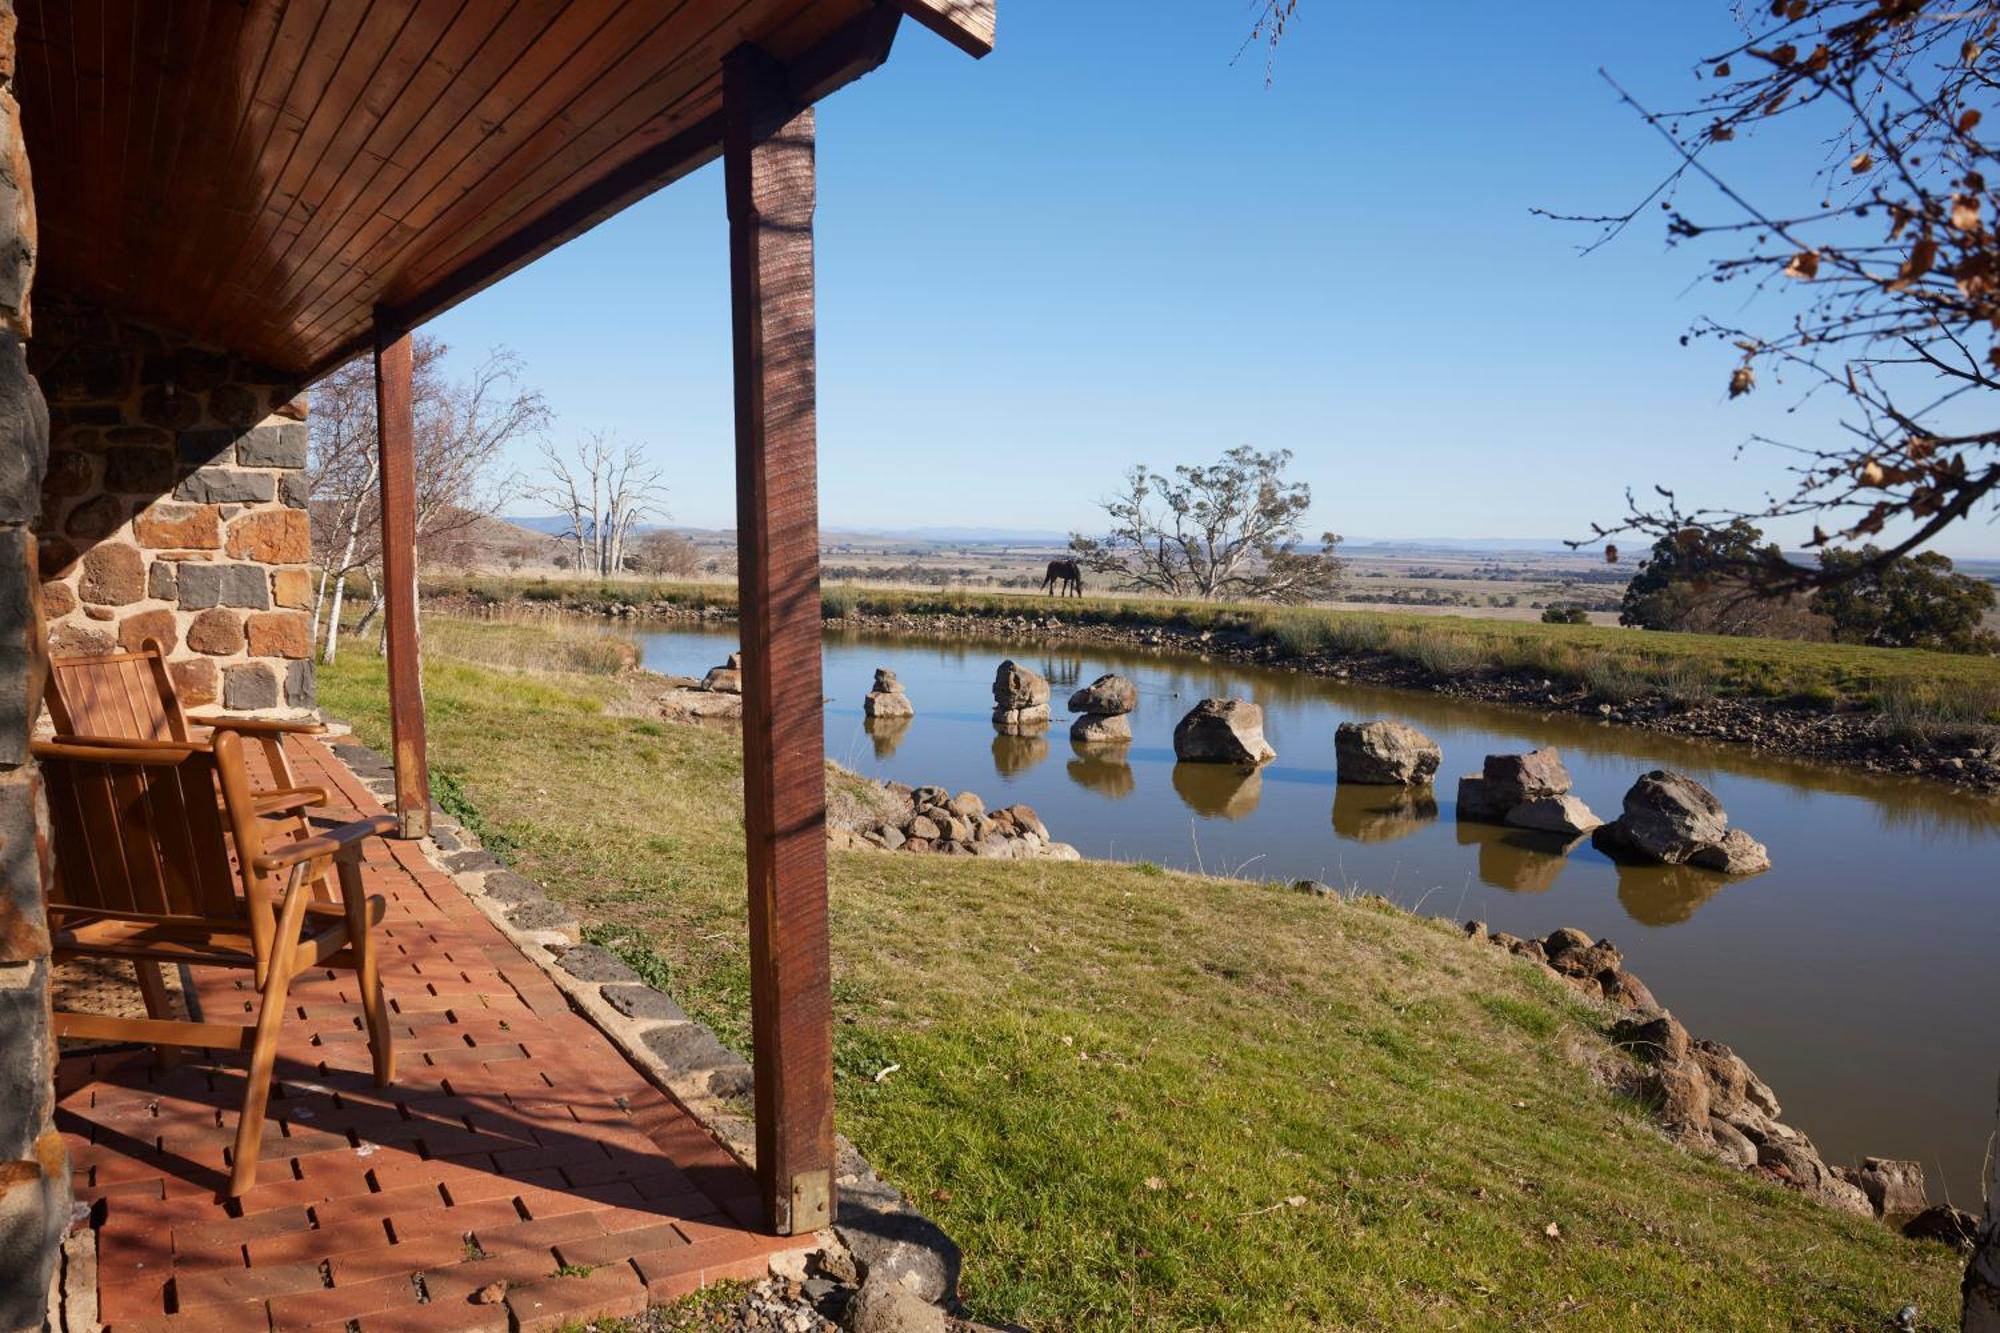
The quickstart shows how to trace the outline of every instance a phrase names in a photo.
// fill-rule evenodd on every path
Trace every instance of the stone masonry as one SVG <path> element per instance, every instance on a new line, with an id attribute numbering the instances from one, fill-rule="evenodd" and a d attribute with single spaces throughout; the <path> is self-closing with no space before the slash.
<path id="1" fill-rule="evenodd" d="M 13 88 L 15 33 L 14 0 L 0 0 L 0 1054 L 0 1293 L 0 1330 L 40 1328 L 61 1237 L 71 1221 L 70 1166 L 61 1134 L 53 1127 L 54 1048 L 49 1005 L 50 942 L 44 910 L 49 877 L 44 800 L 28 746 L 45 666 L 33 537 L 48 440 L 47 410 L 29 366 L 30 300 L 37 248 L 31 180 Z"/>
<path id="2" fill-rule="evenodd" d="M 182 702 L 245 712 L 310 707 L 315 700 L 308 617 L 311 594 L 305 401 L 288 377 L 143 327 L 115 320 L 90 306 L 45 296 L 37 304 L 37 336 L 28 359 L 48 398 L 52 438 L 40 520 L 42 595 L 52 654 L 67 656 L 136 649 L 149 637 L 162 643 Z"/>

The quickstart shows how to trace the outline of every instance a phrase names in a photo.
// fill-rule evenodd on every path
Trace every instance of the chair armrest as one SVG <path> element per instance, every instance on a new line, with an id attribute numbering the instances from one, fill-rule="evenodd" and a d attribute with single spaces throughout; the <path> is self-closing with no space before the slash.
<path id="1" fill-rule="evenodd" d="M 308 860 L 330 855 L 349 845 L 370 837 L 386 835 L 397 827 L 396 818 L 386 814 L 348 823 L 308 838 L 268 846 L 252 862 L 259 873 L 284 869 Z"/>
<path id="2" fill-rule="evenodd" d="M 203 743 L 128 738 L 58 734 L 48 739 L 31 741 L 31 753 L 38 758 L 46 758 L 136 764 L 176 764 L 191 754 L 207 751 L 209 747 Z"/>
<path id="3" fill-rule="evenodd" d="M 251 735 L 322 734 L 327 730 L 325 723 L 308 719 L 285 719 L 220 716 L 190 716 L 188 720 L 199 725 Z"/>
<path id="4" fill-rule="evenodd" d="M 324 788 L 317 786 L 302 786 L 253 793 L 258 814 L 267 814 L 302 810 L 312 806 L 321 806 L 329 804 L 329 795 Z"/>

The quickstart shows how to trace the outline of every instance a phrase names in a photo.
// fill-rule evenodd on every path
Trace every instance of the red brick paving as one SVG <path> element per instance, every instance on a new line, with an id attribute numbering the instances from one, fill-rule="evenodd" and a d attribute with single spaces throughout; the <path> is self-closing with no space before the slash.
<path id="1" fill-rule="evenodd" d="M 364 874 L 390 904 L 380 943 L 398 1050 L 397 1081 L 387 1090 L 373 1086 L 352 973 L 312 973 L 293 983 L 257 1187 L 230 1206 L 219 1202 L 240 1094 L 240 1057 L 159 1069 L 148 1050 L 72 1055 L 61 1062 L 57 1087 L 80 1200 L 91 1203 L 99 1239 L 99 1314 L 112 1333 L 149 1329 L 359 1328 L 363 1332 L 548 1328 L 595 1315 L 630 1314 L 713 1281 L 761 1275 L 770 1256 L 799 1242 L 760 1234 L 753 1176 L 638 1072 L 411 842 L 370 845 Z M 301 781 L 325 785 L 346 808 L 374 814 L 380 803 L 327 749 L 308 741 L 294 749 Z M 195 987 L 209 1019 L 245 1012 L 243 974 L 197 969 Z M 510 1283 L 504 1304 L 475 1301 L 497 1279 Z M 556 1276 L 565 1263 L 589 1275 Z"/>

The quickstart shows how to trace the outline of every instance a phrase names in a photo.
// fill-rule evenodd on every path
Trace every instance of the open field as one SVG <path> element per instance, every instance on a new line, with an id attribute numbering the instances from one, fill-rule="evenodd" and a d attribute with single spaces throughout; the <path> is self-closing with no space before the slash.
<path id="1" fill-rule="evenodd" d="M 1054 617 L 1066 621 L 1124 627 L 1169 625 L 1243 634 L 1272 643 L 1282 655 L 1386 655 L 1417 664 L 1434 675 L 1458 676 L 1490 671 L 1529 673 L 1588 688 L 1612 704 L 1649 694 L 1690 702 L 1716 695 L 1791 700 L 1816 707 L 1879 709 L 1893 726 L 1919 728 L 1980 727 L 2000 721 L 2000 658 L 1769 639 L 1638 631 L 1611 626 L 1567 626 L 1485 618 L 1429 616 L 1409 611 L 1347 611 L 1317 607 L 1286 608 L 1112 597 L 1055 598 L 1008 592 L 946 592 L 830 585 L 822 591 L 825 615 L 953 615 Z M 560 605 L 584 609 L 617 604 L 734 607 L 734 585 L 715 582 L 557 580 L 494 576 L 432 579 L 427 594 L 462 597 L 476 602 Z"/>
<path id="2" fill-rule="evenodd" d="M 1267 885 L 1167 873 L 1149 865 L 1025 863 L 841 853 L 832 859 L 837 1089 L 841 1129 L 966 1247 L 965 1297 L 979 1316 L 1041 1328 L 1258 1326 L 1875 1329 L 1913 1300 L 1927 1329 L 1955 1326 L 1958 1259 L 1678 1151 L 1579 1066 L 1608 1057 L 1597 1013 L 1523 962 L 1462 940 L 1454 930 L 1363 899 L 1321 901 Z M 426 686 L 439 797 L 733 1045 L 748 1040 L 737 738 L 645 718 L 578 633 L 431 618 Z M 383 747 L 384 670 L 366 644 L 352 643 L 322 681 L 325 705 Z M 538 660 L 592 667 L 560 673 L 521 668 Z"/>

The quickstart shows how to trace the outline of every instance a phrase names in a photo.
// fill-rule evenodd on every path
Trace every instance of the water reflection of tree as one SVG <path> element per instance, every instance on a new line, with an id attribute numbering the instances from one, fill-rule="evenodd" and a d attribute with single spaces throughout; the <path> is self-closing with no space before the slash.
<path id="1" fill-rule="evenodd" d="M 1617 869 L 1619 901 L 1633 921 L 1652 926 L 1674 925 L 1689 920 L 1696 910 L 1730 881 L 1722 874 L 1687 866 L 1643 865 L 1620 865 Z"/>
<path id="2" fill-rule="evenodd" d="M 1034 730 L 1018 729 L 1012 732 L 1002 732 L 996 735 L 992 744 L 992 755 L 996 771 L 1002 778 L 1009 778 L 1027 771 L 1047 758 L 1050 752 L 1045 726 Z"/>
<path id="3" fill-rule="evenodd" d="M 1075 757 L 1066 765 L 1069 778 L 1078 785 L 1113 799 L 1122 799 L 1136 788 L 1135 774 L 1126 757 L 1130 746 L 1071 742 Z"/>
<path id="4" fill-rule="evenodd" d="M 1180 762 L 1175 764 L 1172 775 L 1172 784 L 1176 793 L 1191 810 L 1206 817 L 1236 820 L 1246 817 L 1255 810 L 1261 797 L 1262 776 L 1261 769 L 1222 764 Z"/>
<path id="5" fill-rule="evenodd" d="M 908 717 L 866 717 L 862 723 L 872 742 L 874 755 L 877 760 L 886 760 L 892 757 L 909 732 L 913 720 Z"/>
<path id="6" fill-rule="evenodd" d="M 1405 788 L 1344 783 L 1336 786 L 1331 815 L 1333 828 L 1339 836 L 1358 842 L 1384 842 L 1401 838 L 1415 832 L 1437 816 L 1440 807 L 1429 789 L 1412 790 Z"/>

